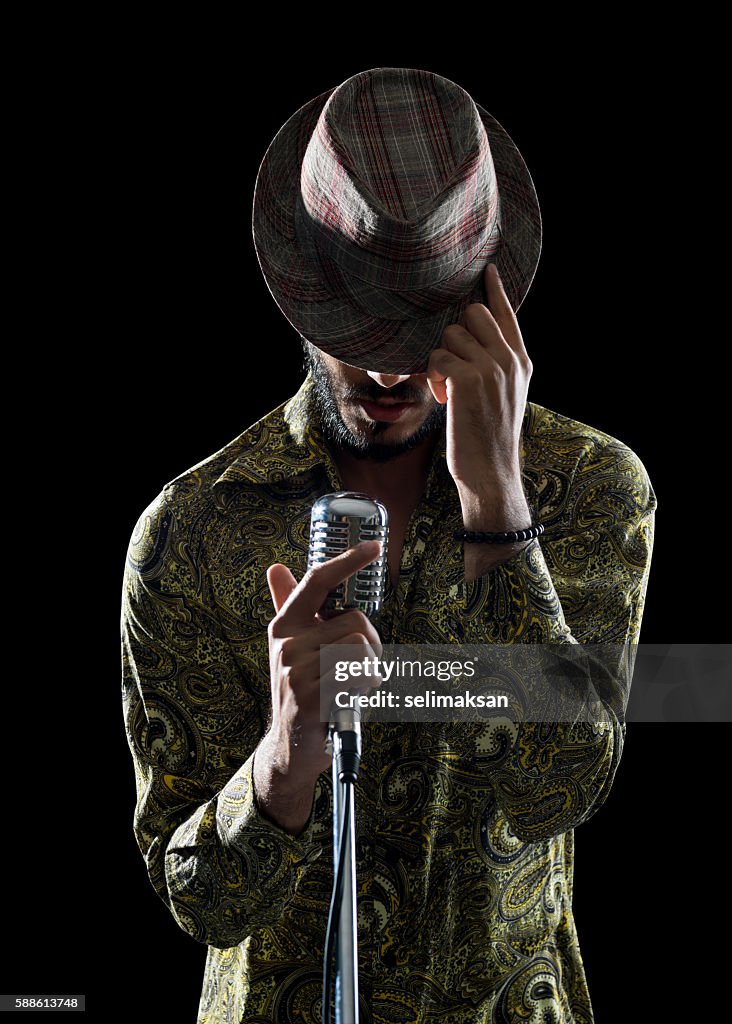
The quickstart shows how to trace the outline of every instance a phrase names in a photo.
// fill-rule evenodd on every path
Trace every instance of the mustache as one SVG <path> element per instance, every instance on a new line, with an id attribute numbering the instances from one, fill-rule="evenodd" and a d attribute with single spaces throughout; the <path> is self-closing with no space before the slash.
<path id="1" fill-rule="evenodd" d="M 378 401 L 385 397 L 401 402 L 413 402 L 418 403 L 423 400 L 423 392 L 415 388 L 409 382 L 405 381 L 396 384 L 392 387 L 386 388 L 375 382 L 370 386 L 347 385 L 344 389 L 343 396 L 347 401 L 357 401 L 361 400 L 372 401 Z"/>

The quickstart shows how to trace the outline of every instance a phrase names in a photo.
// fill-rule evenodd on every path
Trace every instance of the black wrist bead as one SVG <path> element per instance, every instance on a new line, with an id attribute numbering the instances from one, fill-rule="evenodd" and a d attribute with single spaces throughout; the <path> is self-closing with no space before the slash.
<path id="1" fill-rule="evenodd" d="M 494 533 L 480 531 L 460 530 L 454 533 L 454 539 L 471 543 L 512 543 L 534 539 L 544 532 L 544 524 L 537 524 L 523 530 Z"/>

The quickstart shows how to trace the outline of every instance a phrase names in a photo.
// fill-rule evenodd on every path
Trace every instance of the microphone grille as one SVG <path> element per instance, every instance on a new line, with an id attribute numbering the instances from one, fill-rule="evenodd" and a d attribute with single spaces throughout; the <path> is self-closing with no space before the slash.
<path id="1" fill-rule="evenodd" d="M 386 508 L 382 503 L 360 492 L 341 491 L 321 496 L 312 508 L 308 568 L 326 561 L 366 540 L 381 540 L 382 554 L 373 562 L 358 571 L 330 592 L 322 609 L 323 613 L 330 614 L 356 607 L 369 616 L 378 611 L 383 600 L 387 569 L 388 515 Z"/>

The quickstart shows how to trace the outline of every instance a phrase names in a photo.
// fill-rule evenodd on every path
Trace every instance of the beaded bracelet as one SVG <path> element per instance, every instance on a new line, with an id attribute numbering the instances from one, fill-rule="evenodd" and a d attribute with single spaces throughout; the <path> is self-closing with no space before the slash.
<path id="1" fill-rule="evenodd" d="M 523 530 L 494 533 L 475 531 L 461 530 L 454 533 L 454 539 L 467 542 L 504 543 L 513 543 L 533 539 L 541 535 L 544 531 L 544 524 L 537 524 Z"/>

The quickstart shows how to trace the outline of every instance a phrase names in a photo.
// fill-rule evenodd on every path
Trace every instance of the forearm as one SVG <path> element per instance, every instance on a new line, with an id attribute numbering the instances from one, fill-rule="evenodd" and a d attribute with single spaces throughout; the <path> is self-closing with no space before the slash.
<path id="1" fill-rule="evenodd" d="M 601 605 L 596 599 L 583 609 L 577 599 L 566 601 L 581 629 L 575 634 L 567 620 L 538 539 L 534 539 L 518 552 L 471 581 L 459 581 L 438 563 L 419 597 L 421 625 L 433 611 L 439 641 L 473 645 L 501 645 L 496 655 L 505 660 L 514 648 L 516 661 L 509 664 L 507 677 L 511 687 L 525 687 L 519 705 L 526 709 L 524 720 L 512 723 L 508 717 L 477 726 L 454 725 L 454 742 L 464 755 L 464 771 L 475 773 L 475 786 L 488 785 L 515 835 L 526 841 L 541 841 L 585 822 L 606 800 L 622 751 L 624 727 L 616 710 L 625 703 L 629 680 L 603 657 L 607 643 L 597 651 L 585 647 L 590 625 L 580 617 L 583 612 L 617 624 L 618 642 L 611 647 L 620 651 L 626 635 L 635 633 L 645 579 L 628 578 L 606 588 Z M 570 708 L 560 705 L 556 721 L 546 721 L 543 668 L 547 660 L 550 670 L 566 648 L 578 648 L 577 662 L 572 671 L 574 702 Z M 524 644 L 536 645 L 535 655 L 519 649 Z M 555 705 L 566 691 L 560 689 L 554 696 Z M 609 557 L 601 558 L 599 565 L 610 566 Z M 573 597 L 564 580 L 563 595 Z M 625 627 L 623 617 L 632 617 Z"/>
<path id="2" fill-rule="evenodd" d="M 480 779 L 481 770 L 513 834 L 525 842 L 541 842 L 581 825 L 603 806 L 611 789 L 624 746 L 625 726 L 607 711 L 602 711 L 605 721 L 596 723 L 566 723 L 522 722 L 513 727 L 514 739 L 504 758 L 485 760 L 485 751 L 491 749 L 494 735 L 490 725 L 473 727 L 471 736 L 465 739 L 467 761 Z M 502 724 L 506 731 L 512 727 Z"/>
<path id="3" fill-rule="evenodd" d="M 171 909 L 181 927 L 199 941 L 220 948 L 235 947 L 256 929 L 282 920 L 295 893 L 299 879 L 309 862 L 326 848 L 332 823 L 329 816 L 320 818 L 314 813 L 300 822 L 300 834 L 296 836 L 262 813 L 254 796 L 253 763 L 260 756 L 258 749 L 214 798 L 198 808 L 170 839 L 165 854 L 165 878 Z M 315 802 L 311 792 L 308 816 Z"/>

